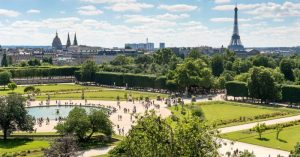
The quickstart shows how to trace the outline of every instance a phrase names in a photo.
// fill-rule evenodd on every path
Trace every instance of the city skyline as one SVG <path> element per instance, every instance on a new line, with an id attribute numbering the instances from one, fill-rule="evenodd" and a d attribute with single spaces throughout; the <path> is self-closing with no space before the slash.
<path id="1" fill-rule="evenodd" d="M 79 43 L 84 45 L 108 47 L 124 47 L 124 43 L 144 42 L 146 38 L 155 43 L 165 42 L 168 47 L 173 46 L 206 46 L 221 47 L 223 44 L 226 48 L 229 43 L 232 32 L 235 2 L 234 0 L 192 0 L 187 2 L 182 0 L 167 1 L 149 0 L 55 0 L 51 1 L 29 0 L 14 0 L 7 2 L 0 0 L 3 5 L 0 8 L 0 45 L 50 45 L 57 29 L 59 35 L 64 45 L 67 40 L 68 32 L 72 34 L 76 32 L 79 36 Z M 240 31 L 245 47 L 297 46 L 300 45 L 299 37 L 300 35 L 300 3 L 295 0 L 283 1 L 285 0 L 238 0 L 239 13 Z"/>

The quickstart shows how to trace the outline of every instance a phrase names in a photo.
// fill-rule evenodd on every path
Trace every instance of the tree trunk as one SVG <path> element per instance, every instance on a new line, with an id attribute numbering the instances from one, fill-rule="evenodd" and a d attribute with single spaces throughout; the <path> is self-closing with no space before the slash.
<path id="1" fill-rule="evenodd" d="M 90 140 L 94 132 L 93 130 L 91 133 L 87 138 L 87 140 Z"/>
<path id="2" fill-rule="evenodd" d="M 6 140 L 7 140 L 7 130 L 5 129 L 3 129 L 3 139 Z"/>

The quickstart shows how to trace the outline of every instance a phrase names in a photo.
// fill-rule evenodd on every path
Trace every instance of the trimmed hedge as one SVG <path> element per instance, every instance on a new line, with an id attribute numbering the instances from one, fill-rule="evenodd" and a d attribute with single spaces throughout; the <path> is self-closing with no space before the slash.
<path id="1" fill-rule="evenodd" d="M 299 103 L 300 101 L 300 86 L 291 86 L 285 85 L 287 86 L 283 86 L 282 89 L 282 99 L 284 102 Z"/>
<path id="2" fill-rule="evenodd" d="M 142 88 L 146 88 L 165 89 L 170 89 L 170 90 L 174 89 L 174 87 L 168 84 L 167 81 L 166 77 L 158 77 L 151 75 L 143 75 L 124 73 L 120 73 L 102 72 L 97 72 L 95 78 L 95 83 L 103 85 L 111 85 L 111 86 L 115 84 L 117 86 L 126 86 L 126 83 L 128 87 Z M 75 73 L 75 77 L 78 81 L 82 81 L 80 71 L 76 71 Z"/>
<path id="3" fill-rule="evenodd" d="M 248 94 L 248 89 L 247 84 L 243 82 L 231 81 L 226 83 L 226 87 L 227 95 L 235 97 L 248 97 L 249 93 Z"/>
<path id="4" fill-rule="evenodd" d="M 28 67 L 24 68 L 6 68 L 0 69 L 0 71 L 6 70 L 10 72 L 12 74 L 12 78 L 20 78 L 39 77 L 45 77 L 64 76 L 74 76 L 76 71 L 80 69 L 79 67 Z"/>

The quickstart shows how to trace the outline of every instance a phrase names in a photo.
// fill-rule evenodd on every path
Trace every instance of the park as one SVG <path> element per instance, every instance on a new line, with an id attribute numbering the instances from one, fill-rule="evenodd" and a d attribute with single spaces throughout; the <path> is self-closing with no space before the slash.
<path id="1" fill-rule="evenodd" d="M 164 49 L 155 53 L 151 60 L 154 66 L 158 66 L 162 71 L 146 65 L 143 73 L 137 73 L 127 70 L 138 70 L 142 61 L 147 60 L 149 56 L 144 56 L 135 58 L 120 56 L 109 64 L 98 65 L 92 61 L 86 61 L 80 66 L 74 67 L 70 66 L 60 67 L 51 66 L 23 67 L 14 68 L 10 67 L 0 69 L 0 109 L 4 116 L 0 117 L 0 123 L 3 137 L 0 141 L 0 156 L 59 156 L 63 154 L 67 156 L 131 156 L 135 157 L 146 156 L 212 156 L 240 157 L 244 155 L 257 156 L 286 156 L 297 151 L 300 136 L 297 131 L 300 124 L 299 96 L 300 86 L 292 84 L 285 77 L 284 70 L 272 69 L 273 64 L 263 66 L 259 61 L 275 60 L 271 57 L 257 56 L 251 60 L 244 61 L 228 52 L 222 57 L 216 56 L 206 59 L 195 50 L 190 56 L 182 61 L 176 60 L 177 67 L 168 59 L 177 57 L 170 50 Z M 241 71 L 244 67 L 237 67 L 243 63 L 251 63 L 247 70 Z M 224 61 L 234 64 L 234 68 L 225 67 Z M 198 147 L 199 142 L 207 147 Z M 169 66 L 164 70 L 164 64 Z"/>

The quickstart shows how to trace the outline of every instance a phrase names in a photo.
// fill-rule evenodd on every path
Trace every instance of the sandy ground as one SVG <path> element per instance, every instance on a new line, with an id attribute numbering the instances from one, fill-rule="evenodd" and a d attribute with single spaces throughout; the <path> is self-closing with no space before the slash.
<path id="1" fill-rule="evenodd" d="M 116 101 L 102 101 L 90 100 L 92 101 L 87 101 L 87 104 L 100 104 L 106 106 L 117 108 L 117 112 L 112 114 L 109 119 L 113 122 L 114 126 L 114 130 L 116 134 L 119 134 L 119 129 L 124 130 L 124 134 L 126 134 L 134 123 L 135 119 L 133 115 L 132 120 L 131 122 L 131 115 L 130 113 L 133 111 L 134 106 L 136 106 L 136 114 L 141 114 L 141 115 L 145 113 L 146 109 L 144 106 L 142 101 L 128 102 L 124 101 L 120 102 L 120 110 L 119 107 Z M 159 109 L 154 107 L 154 105 L 152 105 L 147 109 L 149 110 L 153 110 L 155 111 L 157 115 L 161 115 L 164 119 L 165 118 L 171 115 L 171 113 L 166 107 L 166 106 L 163 101 L 154 101 L 154 104 L 159 105 L 161 105 Z M 45 121 L 42 125 L 43 126 L 35 125 L 35 127 L 33 128 L 35 128 L 37 132 L 55 132 L 57 131 L 53 128 L 57 125 L 58 121 L 51 120 L 49 125 L 46 125 Z M 33 101 L 29 103 L 31 107 L 38 106 L 40 106 L 40 101 Z M 85 104 L 85 100 L 72 100 L 71 102 L 74 104 Z M 56 106 L 56 101 L 50 101 L 50 105 L 52 105 Z M 61 104 L 65 104 L 65 102 L 70 103 L 70 101 L 61 101 Z M 125 108 L 129 110 L 129 112 L 125 113 L 124 110 Z M 119 116 L 122 116 L 122 119 L 118 119 Z M 123 132 L 121 130 L 120 135 L 123 135 Z M 117 126 L 120 126 L 118 130 Z"/>

